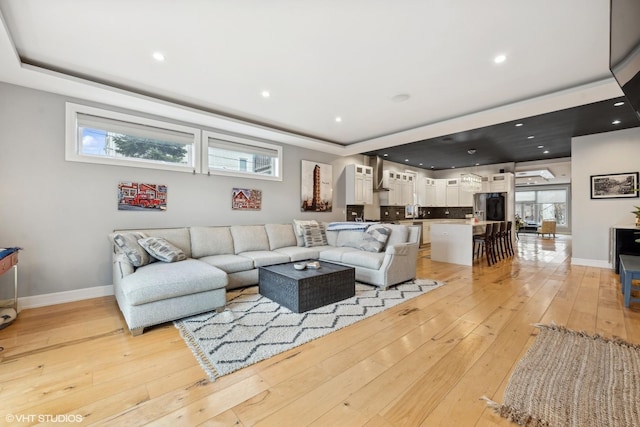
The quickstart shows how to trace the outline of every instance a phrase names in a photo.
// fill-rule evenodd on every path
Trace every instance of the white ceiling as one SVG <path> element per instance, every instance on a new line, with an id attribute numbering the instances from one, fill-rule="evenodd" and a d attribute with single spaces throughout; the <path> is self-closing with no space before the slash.
<path id="1" fill-rule="evenodd" d="M 213 126 L 217 128 L 345 155 L 354 154 L 621 96 L 622 92 L 609 72 L 609 0 L 541 0 L 530 2 L 507 0 L 443 0 L 351 1 L 249 0 L 243 1 L 175 0 L 0 0 L 3 21 L 0 30 L 0 80 L 86 99 Z M 506 62 L 497 65 L 492 61 L 497 54 L 506 54 Z M 399 103 L 392 99 L 398 94 L 408 94 L 410 99 Z M 158 50 L 167 58 L 161 63 L 151 57 Z M 268 90 L 272 96 L 263 99 L 261 91 Z"/>

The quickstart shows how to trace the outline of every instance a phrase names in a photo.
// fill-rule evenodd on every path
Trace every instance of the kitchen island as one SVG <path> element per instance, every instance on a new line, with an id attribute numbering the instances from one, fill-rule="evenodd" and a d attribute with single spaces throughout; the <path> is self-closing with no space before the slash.
<path id="1" fill-rule="evenodd" d="M 473 262 L 473 235 L 483 233 L 485 225 L 499 223 L 501 221 L 483 221 L 475 222 L 468 220 L 459 220 L 461 221 L 438 222 L 432 223 L 430 228 L 431 238 L 431 260 L 437 261 L 472 266 Z"/>

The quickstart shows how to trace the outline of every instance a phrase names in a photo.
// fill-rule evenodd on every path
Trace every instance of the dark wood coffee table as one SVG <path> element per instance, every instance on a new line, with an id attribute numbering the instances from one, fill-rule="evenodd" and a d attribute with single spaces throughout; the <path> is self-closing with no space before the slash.
<path id="1" fill-rule="evenodd" d="M 296 313 L 301 313 L 355 296 L 355 268 L 320 261 L 320 269 L 295 270 L 293 266 L 294 263 L 280 264 L 259 268 L 259 293 Z"/>

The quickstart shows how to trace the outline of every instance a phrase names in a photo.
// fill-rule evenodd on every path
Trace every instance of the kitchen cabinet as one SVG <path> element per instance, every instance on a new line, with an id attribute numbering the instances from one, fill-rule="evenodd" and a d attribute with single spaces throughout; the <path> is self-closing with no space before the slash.
<path id="1" fill-rule="evenodd" d="M 348 164 L 345 169 L 346 181 L 346 205 L 364 205 L 373 203 L 373 167 L 353 164 Z"/>
<path id="2" fill-rule="evenodd" d="M 514 175 L 511 173 L 501 173 L 499 174 L 493 174 L 489 176 L 490 182 L 490 192 L 510 192 L 514 191 Z"/>
<path id="3" fill-rule="evenodd" d="M 414 199 L 414 175 L 404 174 L 401 173 L 402 191 L 402 201 L 401 205 L 412 205 L 416 203 Z"/>
<path id="4" fill-rule="evenodd" d="M 456 178 L 452 179 L 446 179 L 446 207 L 455 207 L 460 206 L 459 199 L 459 180 Z"/>
<path id="5" fill-rule="evenodd" d="M 422 243 L 423 245 L 430 244 L 431 240 L 430 235 L 430 231 L 431 225 L 428 221 L 423 221 L 422 226 Z"/>
<path id="6" fill-rule="evenodd" d="M 380 204 L 384 206 L 399 206 L 412 205 L 416 203 L 414 200 L 414 175 L 401 173 L 392 171 L 383 171 L 383 186 L 389 190 L 382 193 L 380 193 Z"/>
<path id="7" fill-rule="evenodd" d="M 402 185 L 400 173 L 386 170 L 383 173 L 383 186 L 389 190 L 380 193 L 380 204 L 386 206 L 398 206 L 402 204 Z"/>
<path id="8" fill-rule="evenodd" d="M 423 184 L 419 186 L 419 198 L 418 202 L 421 206 L 426 207 L 431 207 L 436 206 L 435 183 L 436 180 L 431 178 L 425 178 Z"/>
<path id="9" fill-rule="evenodd" d="M 447 207 L 447 191 L 446 180 L 442 179 L 435 179 L 435 206 L 440 207 Z"/>
<path id="10" fill-rule="evenodd" d="M 474 193 L 472 192 L 467 191 L 461 188 L 459 188 L 459 206 L 464 207 L 472 207 L 473 205 L 473 199 Z"/>
<path id="11" fill-rule="evenodd" d="M 488 176 L 483 176 L 481 179 L 482 187 L 480 192 L 485 193 L 491 192 L 491 188 L 490 177 Z"/>

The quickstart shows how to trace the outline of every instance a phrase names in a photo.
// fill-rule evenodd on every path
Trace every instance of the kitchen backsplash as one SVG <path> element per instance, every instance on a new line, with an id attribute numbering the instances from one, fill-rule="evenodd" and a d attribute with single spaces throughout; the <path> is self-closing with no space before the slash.
<path id="1" fill-rule="evenodd" d="M 397 221 L 406 220 L 405 215 L 405 206 L 384 206 L 380 207 L 379 218 L 364 218 L 364 206 L 360 205 L 346 205 L 346 221 L 356 221 L 356 219 L 382 221 Z M 426 219 L 465 219 L 465 214 L 473 214 L 473 207 L 419 207 L 419 215 L 415 218 Z"/>
<path id="2" fill-rule="evenodd" d="M 419 207 L 419 215 L 415 218 L 426 219 L 465 219 L 465 215 L 469 214 L 473 214 L 473 207 Z M 383 221 L 393 221 L 406 219 L 404 207 L 392 206 L 382 206 L 380 209 L 380 219 Z"/>
<path id="3" fill-rule="evenodd" d="M 364 220 L 363 215 L 364 217 L 364 206 L 362 205 L 347 205 L 346 208 L 346 220 L 349 221 L 356 221 L 356 218 Z"/>

